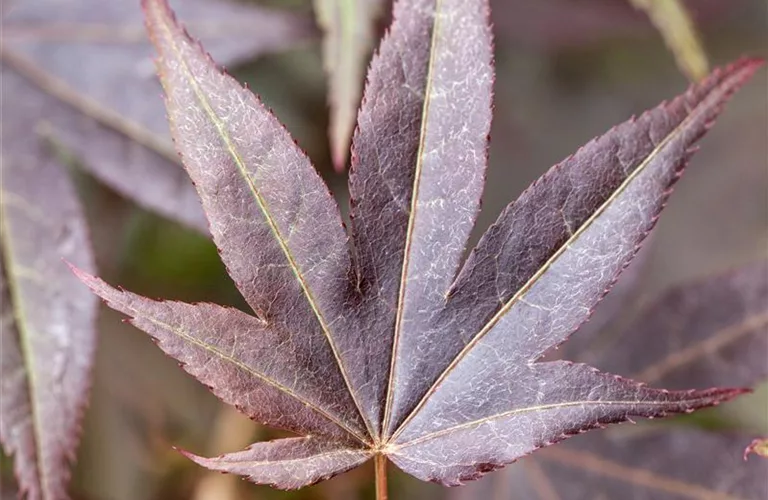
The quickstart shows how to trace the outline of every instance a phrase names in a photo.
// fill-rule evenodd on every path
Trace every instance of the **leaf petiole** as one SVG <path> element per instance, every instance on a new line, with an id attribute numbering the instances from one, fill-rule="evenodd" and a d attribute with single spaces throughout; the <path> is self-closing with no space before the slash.
<path id="1" fill-rule="evenodd" d="M 374 457 L 375 477 L 376 500 L 388 500 L 387 483 L 387 459 L 385 455 L 378 454 Z"/>

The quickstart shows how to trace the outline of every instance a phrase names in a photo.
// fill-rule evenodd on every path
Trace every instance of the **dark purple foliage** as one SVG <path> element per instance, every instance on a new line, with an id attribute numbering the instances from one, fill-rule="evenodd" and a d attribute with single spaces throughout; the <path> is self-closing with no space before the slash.
<path id="1" fill-rule="evenodd" d="M 199 195 L 222 259 L 254 315 L 215 305 L 155 301 L 116 289 L 80 270 L 77 274 L 99 295 L 157 340 L 160 347 L 226 402 L 259 421 L 308 437 L 259 443 L 242 452 L 209 459 L 189 457 L 211 469 L 238 473 L 258 482 L 292 489 L 328 478 L 375 456 L 384 456 L 415 477 L 454 486 L 501 467 L 537 449 L 594 428 L 639 417 L 653 418 L 715 405 L 742 393 L 744 389 L 664 390 L 566 361 L 538 361 L 547 350 L 562 342 L 582 324 L 628 264 L 655 223 L 696 142 L 712 124 L 727 99 L 755 72 L 760 62 L 746 59 L 717 71 L 679 97 L 614 128 L 550 170 L 502 213 L 462 265 L 467 239 L 480 206 L 490 126 L 493 73 L 488 3 L 481 0 L 401 0 L 395 4 L 393 24 L 372 63 L 352 149 L 352 229 L 346 233 L 336 204 L 307 157 L 260 100 L 221 71 L 177 23 L 165 0 L 144 0 L 148 28 L 159 54 L 158 64 L 174 141 Z"/>
<path id="2" fill-rule="evenodd" d="M 768 463 L 758 459 L 744 465 L 741 453 L 759 453 L 765 442 L 757 439 L 744 451 L 749 438 L 742 433 L 717 433 L 696 429 L 672 428 L 666 424 L 613 429 L 609 432 L 591 433 L 528 457 L 506 471 L 457 492 L 451 500 L 490 498 L 502 500 L 535 500 L 552 498 L 589 499 L 597 497 L 638 499 L 719 498 L 765 498 L 768 493 Z M 574 356 L 581 358 L 588 354 L 602 368 L 620 367 L 635 373 L 634 377 L 650 383 L 674 387 L 706 386 L 716 383 L 751 385 L 765 380 L 767 370 L 765 354 L 768 337 L 768 262 L 759 262 L 670 290 L 637 316 L 636 321 L 603 349 L 581 343 L 581 352 L 571 351 Z"/>

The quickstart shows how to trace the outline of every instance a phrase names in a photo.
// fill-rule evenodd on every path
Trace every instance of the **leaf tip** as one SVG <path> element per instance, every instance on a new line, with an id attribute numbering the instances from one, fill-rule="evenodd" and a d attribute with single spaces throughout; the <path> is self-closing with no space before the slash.
<path id="1" fill-rule="evenodd" d="M 156 48 L 158 52 L 162 55 L 162 49 L 161 36 L 164 38 L 173 37 L 171 31 L 180 29 L 173 10 L 167 0 L 141 0 L 141 6 L 144 13 L 145 24 L 147 32 L 152 43 Z"/>
<path id="2" fill-rule="evenodd" d="M 345 142 L 341 141 L 332 141 L 332 159 L 333 167 L 336 172 L 340 174 L 346 170 L 346 166 L 348 157 L 347 147 Z"/>
<path id="3" fill-rule="evenodd" d="M 96 295 L 106 302 L 110 307 L 120 309 L 115 302 L 120 297 L 124 296 L 126 292 L 120 288 L 116 288 L 111 286 L 100 278 L 85 271 L 66 261 L 65 261 L 74 275 Z"/>
<path id="4" fill-rule="evenodd" d="M 698 85 L 707 86 L 708 83 L 718 85 L 725 85 L 729 88 L 725 96 L 730 96 L 750 80 L 753 76 L 765 63 L 765 59 L 758 57 L 752 57 L 744 56 L 727 65 L 713 70 L 707 78 Z"/>
<path id="5" fill-rule="evenodd" d="M 749 455 L 754 454 L 760 457 L 764 458 L 768 458 L 768 437 L 754 439 L 744 450 L 743 457 L 744 461 L 748 461 Z"/>
<path id="6" fill-rule="evenodd" d="M 762 57 L 744 56 L 727 66 L 725 71 L 728 73 L 742 73 L 745 80 L 749 78 L 759 69 L 765 64 L 766 60 Z"/>
<path id="7" fill-rule="evenodd" d="M 71 262 L 64 258 L 62 260 L 69 268 L 72 273 L 82 282 L 91 288 L 93 287 L 90 285 L 99 279 L 97 278 L 86 271 L 81 269 Z"/>
<path id="8" fill-rule="evenodd" d="M 708 403 L 702 406 L 716 406 L 722 403 L 727 402 L 739 396 L 754 392 L 749 388 L 716 388 L 703 391 L 695 391 L 705 399 L 709 399 Z"/>
<path id="9" fill-rule="evenodd" d="M 156 15 L 163 15 L 172 14 L 171 8 L 167 0 L 141 0 L 141 6 L 143 10 L 147 16 Z"/>
<path id="10" fill-rule="evenodd" d="M 199 456 L 191 452 L 175 446 L 172 446 L 173 450 L 179 453 L 189 460 L 193 462 L 202 467 L 210 469 L 211 468 L 211 459 L 204 457 Z"/>

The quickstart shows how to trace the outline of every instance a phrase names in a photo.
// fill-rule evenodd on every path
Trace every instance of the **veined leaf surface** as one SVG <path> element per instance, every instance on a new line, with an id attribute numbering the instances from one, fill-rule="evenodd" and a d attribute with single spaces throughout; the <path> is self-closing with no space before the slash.
<path id="1" fill-rule="evenodd" d="M 417 353 L 431 349 L 425 341 L 431 318 L 444 307 L 446 293 L 454 277 L 479 208 L 486 163 L 491 114 L 492 70 L 491 34 L 488 23 L 488 5 L 484 2 L 464 2 L 460 0 L 422 0 L 396 3 L 394 14 L 396 20 L 373 61 L 353 143 L 350 178 L 352 232 L 357 252 L 358 274 L 367 309 L 363 328 L 382 332 L 378 346 L 383 350 L 372 358 L 386 360 L 391 366 L 377 367 L 377 372 L 388 373 L 383 434 L 390 435 L 402 411 L 403 398 L 424 387 L 409 385 L 423 375 L 424 363 L 432 365 L 440 359 L 428 352 L 420 359 Z"/>
<path id="2" fill-rule="evenodd" d="M 444 384 L 467 377 L 466 371 L 482 370 L 485 380 L 512 379 L 506 371 L 534 361 L 550 347 L 561 342 L 577 329 L 635 254 L 654 223 L 690 155 L 692 144 L 708 129 L 724 101 L 754 70 L 754 63 L 745 60 L 725 70 L 716 71 L 710 78 L 681 96 L 619 126 L 591 142 L 545 174 L 508 207 L 483 236 L 448 293 L 446 306 L 434 320 L 434 328 L 421 331 L 424 347 L 438 352 L 424 356 L 420 350 L 411 350 L 412 357 L 423 356 L 432 362 L 420 372 L 421 387 L 414 393 L 424 393 L 434 403 L 438 400 L 431 396 Z M 486 350 L 505 353 L 498 366 L 487 363 Z M 428 398 L 422 397 L 413 415 L 417 415 Z M 429 412 L 422 417 L 427 422 L 433 418 Z M 477 392 L 478 386 L 466 390 Z"/>
<path id="3" fill-rule="evenodd" d="M 637 317 L 632 324 L 602 351 L 595 363 L 599 368 L 611 371 L 620 367 L 634 378 L 643 382 L 677 389 L 692 386 L 707 387 L 723 383 L 731 385 L 752 385 L 768 378 L 768 366 L 765 355 L 768 350 L 768 262 L 760 261 L 669 290 Z"/>
<path id="4" fill-rule="evenodd" d="M 184 453 L 190 458 L 200 465 L 214 469 L 223 469 L 229 472 L 244 475 L 251 481 L 260 484 L 268 484 L 287 489 L 294 489 L 315 483 L 361 464 L 373 456 L 371 451 L 360 449 L 350 449 L 325 440 L 308 437 L 277 440 L 253 444 L 242 452 L 229 454 L 219 458 L 209 459 Z"/>
<path id="5" fill-rule="evenodd" d="M 610 432 L 589 434 L 525 458 L 507 471 L 486 479 L 455 494 L 451 500 L 459 500 L 491 497 L 491 491 L 500 492 L 491 498 L 506 499 L 593 498 L 601 494 L 609 498 L 712 499 L 740 499 L 763 498 L 768 494 L 768 485 L 765 481 L 768 463 L 743 464 L 741 453 L 749 438 L 742 433 L 716 432 L 658 425 L 615 429 Z M 757 262 L 731 271 L 679 286 L 662 295 L 658 301 L 639 314 L 635 322 L 605 349 L 594 352 L 593 346 L 581 345 L 583 353 L 572 353 L 582 359 L 589 353 L 601 368 L 628 367 L 640 381 L 672 387 L 706 386 L 716 383 L 751 385 L 763 381 L 766 375 L 765 344 L 768 328 L 764 316 L 768 302 L 768 262 Z"/>
<path id="6" fill-rule="evenodd" d="M 401 0 L 395 5 L 395 21 L 373 61 L 353 147 L 350 185 L 353 223 L 350 242 L 335 203 L 309 161 L 259 99 L 221 71 L 180 26 L 164 0 L 144 0 L 148 28 L 160 55 L 158 63 L 175 143 L 196 186 L 224 264 L 255 315 L 207 304 L 158 303 L 116 289 L 84 273 L 80 275 L 96 292 L 159 341 L 160 346 L 227 402 L 254 418 L 313 438 L 306 441 L 276 441 L 213 459 L 193 458 L 209 468 L 242 474 L 256 481 L 291 489 L 337 474 L 372 456 L 386 456 L 413 476 L 454 486 L 569 436 L 636 416 L 653 418 L 714 405 L 742 393 L 744 389 L 666 391 L 566 361 L 539 362 L 545 350 L 565 340 L 586 318 L 628 264 L 657 219 L 696 142 L 711 125 L 726 100 L 753 74 L 760 62 L 745 59 L 715 73 L 683 95 L 613 129 L 549 171 L 501 215 L 459 270 L 467 238 L 477 213 L 484 175 L 493 77 L 487 1 Z"/>

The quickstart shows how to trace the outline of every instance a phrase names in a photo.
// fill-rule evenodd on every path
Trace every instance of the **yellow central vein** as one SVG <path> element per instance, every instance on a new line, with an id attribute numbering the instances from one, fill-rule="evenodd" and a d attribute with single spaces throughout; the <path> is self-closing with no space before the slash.
<path id="1" fill-rule="evenodd" d="M 559 463 L 594 473 L 598 475 L 614 478 L 632 484 L 653 490 L 665 492 L 695 500 L 740 500 L 738 498 L 697 485 L 664 476 L 645 469 L 627 467 L 594 455 L 593 453 L 571 450 L 556 446 L 539 455 L 540 460 Z"/>
<path id="2" fill-rule="evenodd" d="M 215 347 L 200 340 L 188 334 L 182 330 L 162 321 L 146 316 L 136 309 L 124 303 L 122 307 L 133 312 L 132 316 L 144 319 L 162 328 L 167 330 L 180 337 L 186 341 L 199 347 L 223 360 L 228 362 L 247 373 L 291 397 L 297 400 L 306 406 L 324 417 L 350 434 L 363 443 L 370 445 L 367 440 L 340 420 L 330 414 L 320 407 L 298 394 L 288 387 L 283 385 L 261 373 L 239 360 L 221 351 Z"/>
<path id="3" fill-rule="evenodd" d="M 465 429 L 481 425 L 485 423 L 504 418 L 527 413 L 580 406 L 594 406 L 643 405 L 655 407 L 669 405 L 670 401 L 645 401 L 641 400 L 627 401 L 613 401 L 586 400 L 582 401 L 572 401 L 561 403 L 555 403 L 511 410 L 450 427 L 441 430 L 426 434 L 405 443 L 393 444 L 389 444 L 389 450 L 397 450 L 441 437 L 445 435 Z M 687 401 L 689 403 L 696 401 L 695 398 Z"/>
<path id="4" fill-rule="evenodd" d="M 599 218 L 643 171 L 648 164 L 692 121 L 697 117 L 697 113 L 706 99 L 702 99 L 686 118 L 665 137 L 649 154 L 641 163 L 617 188 L 609 197 L 568 239 L 503 306 L 483 327 L 459 353 L 428 390 L 414 409 L 402 423 L 391 439 L 396 439 L 405 427 L 422 408 L 429 398 L 458 364 L 516 303 L 537 283 L 539 279 L 586 230 Z"/>
<path id="5" fill-rule="evenodd" d="M 385 405 L 384 423 L 381 431 L 383 437 L 391 418 L 393 393 L 397 352 L 401 333 L 404 310 L 405 295 L 406 291 L 412 241 L 415 224 L 421 176 L 423 166 L 428 117 L 432 90 L 435 55 L 438 39 L 441 0 L 436 0 L 434 14 L 434 22 L 430 42 L 429 59 L 425 83 L 424 100 L 421 119 L 419 143 L 416 160 L 410 207 L 409 219 L 407 227 L 397 304 L 389 377 Z"/>
<path id="6" fill-rule="evenodd" d="M 368 451 L 347 449 L 349 450 L 338 450 L 322 453 L 301 458 L 278 460 L 256 461 L 244 460 L 246 461 L 237 461 L 238 465 L 256 466 L 254 467 L 262 466 L 290 464 L 298 463 L 312 460 L 323 459 L 335 456 L 340 456 L 349 455 L 367 459 L 373 454 Z M 217 465 L 221 463 L 221 461 L 217 459 L 213 459 L 216 461 Z M 203 458 L 203 461 L 209 461 L 210 459 Z"/>
<path id="7" fill-rule="evenodd" d="M 268 209 L 265 201 L 254 184 L 240 155 L 228 134 L 221 120 L 213 109 L 199 85 L 177 45 L 172 33 L 164 17 L 164 22 L 160 23 L 175 56 L 179 62 L 196 97 L 215 126 L 230 155 L 235 163 L 241 175 L 246 182 L 269 227 L 285 256 L 294 275 L 299 283 L 331 349 L 344 381 L 360 416 L 370 435 L 376 439 L 377 435 L 373 431 L 352 387 L 336 346 L 333 340 L 328 326 L 301 272 Z"/>

